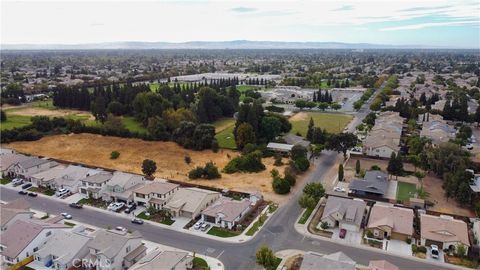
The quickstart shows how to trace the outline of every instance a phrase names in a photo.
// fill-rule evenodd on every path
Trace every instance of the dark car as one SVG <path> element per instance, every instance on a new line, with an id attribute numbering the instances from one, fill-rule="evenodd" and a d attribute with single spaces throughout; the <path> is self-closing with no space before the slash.
<path id="1" fill-rule="evenodd" d="M 339 233 L 339 236 L 341 239 L 345 238 L 347 231 L 345 229 L 341 229 Z"/>
<path id="2" fill-rule="evenodd" d="M 70 206 L 70 207 L 79 209 L 83 208 L 83 205 L 79 203 L 72 203 L 68 205 Z"/>
<path id="3" fill-rule="evenodd" d="M 123 212 L 128 214 L 130 213 L 134 210 L 135 210 L 137 206 L 135 205 L 137 204 L 131 204 L 133 205 L 128 205 L 126 206 L 126 210 Z"/>
<path id="4" fill-rule="evenodd" d="M 141 225 L 142 224 L 145 222 L 141 219 L 135 218 L 131 220 L 132 223 Z"/>
<path id="5" fill-rule="evenodd" d="M 23 190 L 20 190 L 18 193 L 22 195 L 26 195 L 29 193 Z"/>
<path id="6" fill-rule="evenodd" d="M 30 192 L 29 191 L 28 196 L 34 197 L 38 196 L 38 194 L 34 192 Z"/>
<path id="7" fill-rule="evenodd" d="M 31 183 L 27 183 L 23 185 L 22 184 L 22 189 L 27 189 L 33 186 L 32 185 Z"/>

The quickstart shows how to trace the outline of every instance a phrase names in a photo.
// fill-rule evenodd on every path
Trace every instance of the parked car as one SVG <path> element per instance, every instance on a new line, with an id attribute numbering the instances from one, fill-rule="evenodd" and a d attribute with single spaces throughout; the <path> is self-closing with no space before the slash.
<path id="1" fill-rule="evenodd" d="M 347 232 L 346 229 L 341 229 L 339 233 L 339 237 L 342 239 L 344 239 L 346 235 Z"/>
<path id="2" fill-rule="evenodd" d="M 22 184 L 23 183 L 23 179 L 17 178 L 16 178 L 11 181 L 13 182 L 11 182 L 14 187 L 15 187 Z"/>
<path id="3" fill-rule="evenodd" d="M 107 208 L 108 210 L 116 212 L 120 211 L 125 205 L 125 203 L 121 202 L 114 202 L 110 204 Z"/>
<path id="4" fill-rule="evenodd" d="M 439 257 L 439 253 L 438 246 L 436 245 L 431 245 L 431 257 L 435 259 L 438 259 Z"/>
<path id="5" fill-rule="evenodd" d="M 61 213 L 61 215 L 66 219 L 72 219 L 72 215 L 69 214 L 65 212 Z"/>
<path id="6" fill-rule="evenodd" d="M 23 190 L 20 190 L 18 193 L 21 195 L 26 195 L 29 193 Z"/>
<path id="7" fill-rule="evenodd" d="M 123 231 L 121 232 L 128 230 L 126 228 L 121 226 L 117 226 L 116 228 L 115 226 L 115 230 L 119 231 Z"/>
<path id="8" fill-rule="evenodd" d="M 57 190 L 55 194 L 56 194 L 57 197 L 61 197 L 66 195 L 70 193 L 71 192 L 67 189 L 65 188 L 61 188 Z"/>
<path id="9" fill-rule="evenodd" d="M 33 186 L 32 185 L 31 183 L 27 183 L 23 185 L 22 184 L 22 189 L 27 189 Z"/>
<path id="10" fill-rule="evenodd" d="M 201 231 L 206 231 L 210 226 L 210 224 L 204 223 L 201 227 Z"/>
<path id="11" fill-rule="evenodd" d="M 72 203 L 68 205 L 70 206 L 70 207 L 79 209 L 83 208 L 83 205 L 79 203 Z"/>
<path id="12" fill-rule="evenodd" d="M 124 212 L 128 214 L 130 213 L 137 208 L 137 205 L 134 203 L 130 205 L 126 205 L 126 210 Z"/>
<path id="13" fill-rule="evenodd" d="M 201 227 L 204 223 L 205 222 L 199 221 L 198 222 L 194 224 L 193 228 L 196 230 L 200 229 Z"/>
<path id="14" fill-rule="evenodd" d="M 339 192 L 345 192 L 346 191 L 345 188 L 343 188 L 336 186 L 338 187 L 334 187 L 334 191 Z"/>
<path id="15" fill-rule="evenodd" d="M 131 221 L 132 223 L 141 225 L 142 224 L 145 222 L 141 219 L 137 218 L 133 218 Z"/>
<path id="16" fill-rule="evenodd" d="M 28 196 L 34 197 L 38 196 L 38 194 L 34 192 L 30 192 L 29 191 Z"/>

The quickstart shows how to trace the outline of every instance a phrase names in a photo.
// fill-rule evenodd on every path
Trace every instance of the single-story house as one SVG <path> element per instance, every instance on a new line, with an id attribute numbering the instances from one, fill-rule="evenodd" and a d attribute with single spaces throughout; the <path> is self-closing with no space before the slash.
<path id="1" fill-rule="evenodd" d="M 80 262 L 76 263 L 74 259 L 81 259 L 88 255 L 89 251 L 87 245 L 88 242 L 92 240 L 92 237 L 77 233 L 68 231 L 59 230 L 53 233 L 53 235 L 44 246 L 34 253 L 34 260 L 41 263 L 46 267 L 51 267 L 58 270 L 69 269 L 74 266 L 74 262 L 79 267 Z"/>
<path id="2" fill-rule="evenodd" d="M 327 255 L 325 255 L 310 251 L 309 251 L 304 254 L 302 263 L 299 270 L 317 270 L 321 269 L 338 270 L 356 270 L 356 262 L 354 261 L 342 252 L 338 252 Z"/>
<path id="3" fill-rule="evenodd" d="M 109 172 L 102 172 L 95 174 L 87 177 L 83 179 L 81 179 L 81 184 L 79 188 L 79 192 L 86 195 L 88 197 L 95 198 L 93 199 L 98 199 L 102 198 L 102 193 L 105 189 L 107 184 L 113 176 L 113 174 Z"/>
<path id="4" fill-rule="evenodd" d="M 289 144 L 277 143 L 275 143 L 271 142 L 267 144 L 267 149 L 276 152 L 284 154 L 289 154 L 292 149 L 294 145 Z"/>
<path id="5" fill-rule="evenodd" d="M 139 205 L 143 205 L 147 207 L 153 207 L 158 210 L 161 210 L 173 194 L 179 190 L 180 186 L 176 184 L 171 183 L 157 179 L 154 180 L 154 181 L 134 190 L 134 201 Z"/>
<path id="6" fill-rule="evenodd" d="M 162 251 L 157 248 L 156 249 L 148 253 L 128 270 L 158 270 L 160 265 L 164 269 L 184 270 L 191 269 L 193 265 L 193 256 L 186 252 L 176 251 Z"/>
<path id="7" fill-rule="evenodd" d="M 217 192 L 204 189 L 194 188 L 181 188 L 173 194 L 171 198 L 164 207 L 164 209 L 168 210 L 174 217 L 178 216 L 187 217 L 191 219 L 194 219 L 202 213 L 200 212 L 220 198 L 221 194 Z"/>
<path id="8" fill-rule="evenodd" d="M 30 176 L 31 183 L 37 186 L 48 187 L 53 188 L 55 184 L 54 185 L 54 180 L 63 176 L 66 168 L 67 168 L 67 166 L 62 164 L 60 164 L 56 166 L 41 172 L 36 173 Z"/>
<path id="9" fill-rule="evenodd" d="M 251 202 L 246 199 L 239 201 L 235 200 L 226 197 L 222 197 L 216 201 L 212 204 L 203 210 L 201 214 L 201 220 L 207 222 L 212 223 L 221 227 L 231 229 L 247 215 L 251 208 Z"/>
<path id="10" fill-rule="evenodd" d="M 370 261 L 368 266 L 368 270 L 399 270 L 399 268 L 395 265 L 385 260 L 373 260 L 375 261 Z"/>
<path id="11" fill-rule="evenodd" d="M 10 225 L 14 223 L 18 220 L 30 220 L 33 216 L 34 212 L 30 211 L 30 204 L 23 198 L 19 198 L 15 200 L 5 204 L 0 204 L 0 213 L 1 231 L 5 231 Z"/>
<path id="12" fill-rule="evenodd" d="M 346 198 L 333 196 L 329 196 L 322 215 L 321 220 L 318 226 L 321 226 L 322 223 L 326 222 L 330 228 L 339 227 L 346 230 L 351 231 L 357 232 L 361 230 L 362 223 L 366 208 L 366 204 L 363 200 Z"/>
<path id="13" fill-rule="evenodd" d="M 367 171 L 363 179 L 355 179 L 350 182 L 349 187 L 349 192 L 356 195 L 365 196 L 374 196 L 383 197 L 387 191 L 389 183 L 388 175 L 381 171 L 373 170 L 371 171 Z"/>
<path id="14" fill-rule="evenodd" d="M 421 214 L 420 218 L 421 228 L 421 244 L 425 246 L 436 245 L 442 249 L 448 249 L 462 245 L 468 250 L 470 246 L 467 224 L 463 221 L 455 219 L 453 217 L 444 215 L 436 216 L 424 214 Z"/>
<path id="15" fill-rule="evenodd" d="M 134 190 L 139 188 L 145 184 L 145 179 L 143 176 L 134 174 L 117 171 L 115 171 L 111 179 L 106 184 L 105 190 L 102 193 L 102 199 L 106 201 L 117 201 L 132 202 Z"/>
<path id="16" fill-rule="evenodd" d="M 413 232 L 413 225 L 414 213 L 412 209 L 404 208 L 380 203 L 376 203 L 370 210 L 370 215 L 367 227 L 373 234 L 375 238 L 382 239 L 390 237 L 393 239 L 402 240 L 404 241 L 408 238 L 412 238 Z"/>
<path id="17" fill-rule="evenodd" d="M 78 189 L 81 183 L 80 181 L 85 178 L 102 172 L 100 170 L 88 168 L 80 166 L 74 165 L 69 165 L 63 172 L 61 177 L 56 178 L 53 183 L 53 189 L 67 188 L 70 192 L 74 193 L 78 192 Z"/>

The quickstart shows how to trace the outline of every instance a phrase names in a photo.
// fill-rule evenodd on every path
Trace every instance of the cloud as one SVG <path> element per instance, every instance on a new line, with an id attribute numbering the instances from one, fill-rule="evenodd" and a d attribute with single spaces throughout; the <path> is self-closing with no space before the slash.
<path id="1" fill-rule="evenodd" d="M 256 8 L 240 7 L 234 7 L 236 8 L 232 8 L 231 11 L 241 13 L 248 13 L 253 12 L 257 10 Z"/>
<path id="2" fill-rule="evenodd" d="M 475 20 L 470 21 L 458 21 L 444 22 L 426 23 L 414 24 L 391 27 L 387 27 L 378 30 L 383 31 L 389 31 L 410 30 L 414 30 L 433 27 L 444 26 L 452 26 L 471 25 L 469 24 L 477 25 L 479 21 L 473 21 Z"/>
<path id="3" fill-rule="evenodd" d="M 104 23 L 92 23 L 91 22 L 90 27 L 95 27 L 104 26 Z"/>
<path id="4" fill-rule="evenodd" d="M 446 6 L 432 6 L 428 7 L 426 6 L 420 7 L 416 7 L 404 9 L 400 10 L 400 11 L 404 12 L 421 11 L 430 11 L 446 9 L 453 7 L 454 6 L 448 5 L 444 5 Z"/>
<path id="5" fill-rule="evenodd" d="M 344 5 L 340 7 L 332 10 L 333 11 L 348 11 L 353 10 L 353 6 L 351 5 Z"/>

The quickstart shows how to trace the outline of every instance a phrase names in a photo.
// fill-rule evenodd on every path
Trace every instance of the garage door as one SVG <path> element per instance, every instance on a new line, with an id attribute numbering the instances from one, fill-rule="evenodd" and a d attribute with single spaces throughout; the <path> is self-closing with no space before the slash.
<path id="1" fill-rule="evenodd" d="M 425 246 L 437 245 L 440 248 L 438 249 L 443 249 L 443 243 L 441 242 L 430 240 L 427 239 L 425 242 Z"/>
<path id="2" fill-rule="evenodd" d="M 344 230 L 356 232 L 358 231 L 358 227 L 352 224 L 347 224 L 341 223 L 339 227 L 342 229 L 346 229 Z"/>

